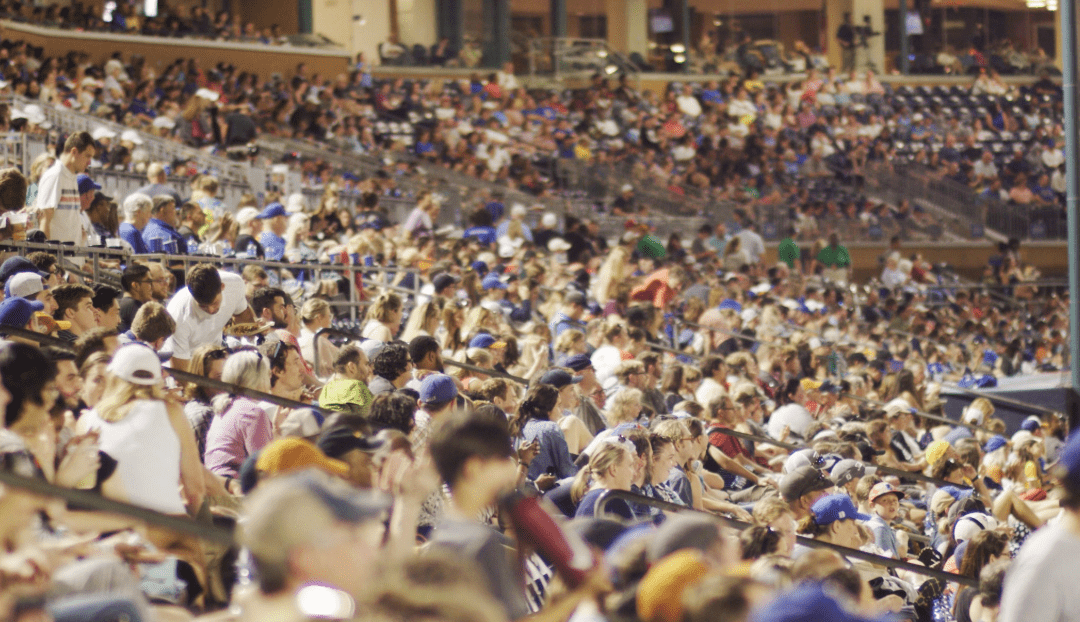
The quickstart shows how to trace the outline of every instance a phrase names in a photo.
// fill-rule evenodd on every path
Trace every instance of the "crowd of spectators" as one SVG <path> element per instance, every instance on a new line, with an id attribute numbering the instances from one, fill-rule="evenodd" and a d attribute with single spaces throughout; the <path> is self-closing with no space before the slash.
<path id="1" fill-rule="evenodd" d="M 736 231 L 712 221 L 688 239 L 659 244 L 630 217 L 624 234 L 604 238 L 593 221 L 544 213 L 534 222 L 527 207 L 488 197 L 467 209 L 468 230 L 439 230 L 440 198 L 427 192 L 405 220 L 396 223 L 379 204 L 396 181 L 388 174 L 352 182 L 366 199 L 355 211 L 338 205 L 341 178 L 329 170 L 316 208 L 294 194 L 222 203 L 217 178 L 196 172 L 182 189 L 166 176 L 167 163 L 141 160 L 148 184 L 123 198 L 102 195 L 93 163 L 129 166 L 118 150 L 139 151 L 137 139 L 48 128 L 33 108 L 8 115 L 15 129 L 66 135 L 28 171 L 0 170 L 1 239 L 59 240 L 69 252 L 118 237 L 121 255 L 88 268 L 50 251 L 13 254 L 0 265 L 0 406 L 0 463 L 6 471 L 209 524 L 236 526 L 236 546 L 228 547 L 120 515 L 92 513 L 7 484 L 0 491 L 0 616 L 17 620 L 343 619 L 672 621 L 905 619 L 919 622 L 1059 620 L 1078 617 L 1074 552 L 1080 548 L 1080 442 L 1057 412 L 1006 422 L 986 396 L 970 401 L 958 423 L 944 417 L 943 383 L 988 388 L 999 378 L 1067 368 L 1068 294 L 1044 289 L 1002 300 L 984 291 L 927 288 L 933 269 L 894 240 L 878 285 L 853 289 L 850 261 L 835 235 L 819 250 L 775 264 L 768 261 L 753 207 L 788 202 L 778 180 L 795 180 L 861 150 L 885 154 L 893 145 L 857 129 L 873 93 L 826 105 L 824 82 L 792 86 L 760 120 L 743 81 L 717 86 L 717 100 L 704 103 L 692 87 L 649 109 L 649 95 L 599 81 L 566 101 L 480 83 L 476 93 L 422 94 L 431 84 L 312 88 L 320 80 L 299 73 L 279 115 L 236 107 L 259 130 L 348 145 L 345 129 L 372 131 L 379 106 L 401 109 L 394 95 L 413 92 L 418 114 L 433 102 L 432 158 L 494 181 L 531 173 L 535 151 L 495 167 L 475 160 L 494 145 L 530 145 L 551 133 L 557 159 L 626 159 L 648 176 L 677 152 L 707 192 L 746 192 Z M 143 74 L 117 60 L 109 74 L 120 87 L 108 113 L 179 140 L 201 140 L 159 122 L 179 101 L 146 96 L 152 87 L 191 95 L 179 108 L 240 105 L 266 96 L 255 78 L 238 91 L 227 68 L 204 78 L 196 65 L 173 67 L 167 81 L 129 92 L 123 72 Z M 201 141 L 221 145 L 238 124 L 214 113 Z M 773 160 L 784 144 L 807 161 L 782 174 Z M 770 126 L 796 91 L 797 124 Z M 630 216 L 644 209 L 624 197 L 604 209 Z M 639 138 L 591 132 L 596 122 L 610 122 Z M 321 266 L 332 262 L 365 266 L 354 278 Z M 713 169 L 709 148 L 728 150 L 732 161 Z M 360 323 L 348 321 L 349 296 L 363 301 Z M 229 252 L 252 260 L 228 270 L 219 258 Z M 28 61 L 14 46 L 3 75 Z M 998 263 L 1016 265 L 1018 248 L 1006 244 Z M 452 132 L 461 140 L 461 163 L 444 140 Z M 952 581 L 920 573 L 920 566 L 957 575 Z M 79 93 L 87 75 L 73 56 Z M 72 97 L 58 84 L 52 105 Z M 261 260 L 283 260 L 295 266 L 278 270 Z"/>
<path id="2" fill-rule="evenodd" d="M 149 36 L 194 38 L 274 45 L 288 45 L 290 40 L 277 23 L 260 30 L 252 22 L 245 23 L 225 9 L 214 13 L 201 5 L 195 4 L 183 11 L 162 4 L 160 14 L 148 16 L 138 10 L 136 4 L 125 2 L 108 3 L 114 5 L 111 11 L 104 11 L 101 5 L 85 5 L 81 2 L 74 2 L 67 5 L 20 2 L 16 0 L 0 2 L 0 18 L 40 26 L 96 32 L 107 32 L 119 34 L 139 34 Z"/>

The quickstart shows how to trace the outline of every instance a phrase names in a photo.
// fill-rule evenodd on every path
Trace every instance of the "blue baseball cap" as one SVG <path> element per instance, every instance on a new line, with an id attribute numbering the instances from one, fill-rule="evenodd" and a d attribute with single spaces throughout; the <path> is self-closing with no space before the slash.
<path id="1" fill-rule="evenodd" d="M 285 208 L 281 203 L 275 202 L 267 205 L 259 214 L 256 218 L 261 219 L 268 219 L 280 216 L 288 216 L 288 213 Z"/>
<path id="2" fill-rule="evenodd" d="M 1060 478 L 1065 487 L 1071 491 L 1080 492 L 1080 429 L 1071 433 L 1060 453 L 1058 464 L 1058 468 L 1065 470 Z"/>
<path id="3" fill-rule="evenodd" d="M 38 269 L 37 266 L 22 256 L 12 256 L 3 262 L 0 266 L 0 282 L 5 283 L 14 275 L 25 272 L 37 274 L 46 280 L 50 275 Z"/>
<path id="4" fill-rule="evenodd" d="M 724 300 L 720 303 L 718 308 L 721 310 L 729 309 L 737 312 L 741 312 L 742 308 L 741 304 L 737 301 L 729 298 Z"/>
<path id="5" fill-rule="evenodd" d="M 487 333 L 480 333 L 473 338 L 469 343 L 468 348 L 475 348 L 485 349 L 489 348 L 503 348 L 507 345 L 505 341 L 499 340 Z"/>
<path id="6" fill-rule="evenodd" d="M 1037 430 L 1041 428 L 1042 423 L 1039 417 L 1033 415 L 1026 418 L 1021 424 L 1020 429 L 1033 433 Z"/>
<path id="7" fill-rule="evenodd" d="M 872 518 L 868 515 L 859 513 L 849 496 L 845 494 L 836 494 L 822 497 L 811 506 L 811 512 L 817 525 L 827 525 L 839 520 L 848 519 L 866 521 Z"/>
<path id="8" fill-rule="evenodd" d="M 44 303 L 37 301 L 31 301 L 24 298 L 16 297 L 5 299 L 0 305 L 0 326 L 6 326 L 20 328 L 24 328 L 30 321 L 34 312 L 38 312 L 44 310 Z"/>
<path id="9" fill-rule="evenodd" d="M 825 620 L 832 622 L 866 622 L 866 618 L 856 616 L 846 610 L 836 601 L 826 594 L 821 584 L 813 583 L 806 583 L 798 587 L 783 592 L 765 606 L 757 610 L 751 617 L 752 622 L 819 622 Z"/>
<path id="10" fill-rule="evenodd" d="M 79 174 L 77 177 L 77 181 L 78 191 L 80 195 L 102 189 L 102 186 L 93 181 L 89 175 L 83 174 Z"/>
<path id="11" fill-rule="evenodd" d="M 544 373 L 540 379 L 540 384 L 548 384 L 560 389 L 571 384 L 577 384 L 583 379 L 579 376 L 573 376 L 564 370 L 560 369 L 551 369 Z"/>
<path id="12" fill-rule="evenodd" d="M 577 372 L 593 367 L 589 356 L 585 354 L 573 354 L 575 355 L 564 356 L 557 362 L 557 366 L 569 368 Z"/>
<path id="13" fill-rule="evenodd" d="M 1001 435 L 995 435 L 988 440 L 983 447 L 983 451 L 986 453 L 992 452 L 1006 445 L 1007 439 Z"/>
<path id="14" fill-rule="evenodd" d="M 506 290 L 509 286 L 500 279 L 498 274 L 493 271 L 484 276 L 482 283 L 483 290 L 498 289 Z"/>
<path id="15" fill-rule="evenodd" d="M 456 398 L 458 394 L 457 388 L 452 378 L 445 374 L 436 373 L 428 376 L 422 381 L 419 393 L 421 403 L 428 404 L 438 404 L 448 402 Z"/>
<path id="16" fill-rule="evenodd" d="M 472 269 L 483 277 L 488 273 L 489 269 L 487 264 L 483 261 L 476 260 L 471 265 Z"/>

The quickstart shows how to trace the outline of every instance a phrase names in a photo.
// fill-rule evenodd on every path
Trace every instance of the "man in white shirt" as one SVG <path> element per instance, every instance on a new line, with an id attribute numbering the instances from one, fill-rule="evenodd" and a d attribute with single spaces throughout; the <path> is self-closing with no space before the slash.
<path id="1" fill-rule="evenodd" d="M 988 181 L 998 177 L 999 171 L 993 159 L 993 154 L 989 151 L 984 151 L 980 160 L 976 162 L 973 167 L 973 173 L 976 179 Z"/>
<path id="2" fill-rule="evenodd" d="M 735 235 L 741 238 L 741 247 L 746 253 L 753 264 L 758 264 L 765 252 L 764 242 L 762 236 L 755 231 L 755 223 L 747 219 L 743 224 L 742 230 Z"/>
<path id="3" fill-rule="evenodd" d="M 85 244 L 84 231 L 81 214 L 82 208 L 76 176 L 84 172 L 96 153 L 94 141 L 88 132 L 77 132 L 69 137 L 64 146 L 64 151 L 54 165 L 43 174 L 39 182 L 39 189 L 35 206 L 39 221 L 38 227 L 45 233 L 47 239 L 74 243 L 80 245 Z"/>
<path id="4" fill-rule="evenodd" d="M 197 264 L 188 271 L 186 278 L 187 287 L 177 292 L 170 301 L 167 308 L 176 323 L 175 331 L 166 344 L 164 350 L 172 352 L 171 367 L 187 372 L 192 352 L 201 345 L 221 342 L 223 330 L 231 319 L 239 323 L 254 322 L 254 315 L 245 296 L 245 284 L 240 276 L 232 273 L 220 272 L 210 264 Z"/>
<path id="5" fill-rule="evenodd" d="M 700 116 L 702 109 L 700 102 L 693 94 L 691 86 L 687 83 L 683 88 L 682 93 L 676 98 L 676 103 L 680 111 L 687 116 L 693 118 Z"/>
<path id="6" fill-rule="evenodd" d="M 701 362 L 702 381 L 695 394 L 696 401 L 700 404 L 707 405 L 719 397 L 725 396 L 727 392 L 722 383 L 728 373 L 722 357 L 716 356 L 709 356 Z"/>

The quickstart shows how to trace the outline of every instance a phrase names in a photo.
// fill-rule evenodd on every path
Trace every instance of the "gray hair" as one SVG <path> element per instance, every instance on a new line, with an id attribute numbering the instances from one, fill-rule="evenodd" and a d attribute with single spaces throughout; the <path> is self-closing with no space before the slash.
<path id="1" fill-rule="evenodd" d="M 226 359 L 222 372 L 222 382 L 250 388 L 258 391 L 269 392 L 270 388 L 270 368 L 269 361 L 257 351 L 245 351 L 235 352 Z M 231 406 L 234 396 L 223 394 L 215 397 L 213 401 L 214 412 L 219 415 L 224 413 Z"/>
<path id="2" fill-rule="evenodd" d="M 151 197 L 143 193 L 137 193 L 132 194 L 125 198 L 122 205 L 122 209 L 125 221 L 129 222 L 134 222 L 138 214 L 144 210 L 149 211 L 153 204 Z"/>

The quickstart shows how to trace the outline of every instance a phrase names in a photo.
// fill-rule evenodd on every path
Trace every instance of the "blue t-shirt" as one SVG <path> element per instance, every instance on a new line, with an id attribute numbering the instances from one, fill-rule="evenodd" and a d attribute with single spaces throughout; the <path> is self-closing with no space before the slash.
<path id="1" fill-rule="evenodd" d="M 604 489 L 594 489 L 585 494 L 580 501 L 575 514 L 575 518 L 590 518 L 595 516 L 596 504 L 597 501 L 603 493 L 608 491 Z M 627 520 L 634 520 L 635 516 L 633 511 L 628 503 L 621 499 L 614 499 L 606 504 L 607 513 L 616 515 Z"/>

